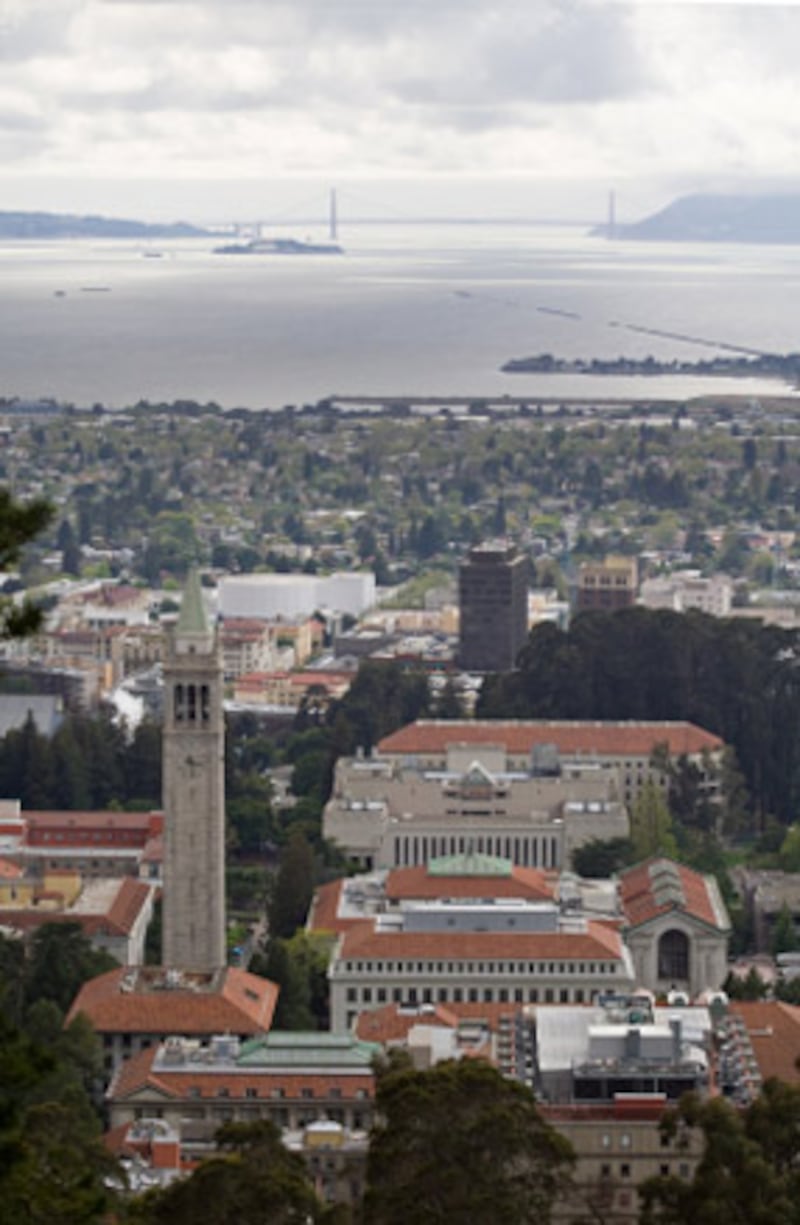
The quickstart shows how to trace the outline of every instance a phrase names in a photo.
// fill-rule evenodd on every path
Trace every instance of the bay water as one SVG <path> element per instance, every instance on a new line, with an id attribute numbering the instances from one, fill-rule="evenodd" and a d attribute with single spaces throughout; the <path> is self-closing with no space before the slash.
<path id="1" fill-rule="evenodd" d="M 499 369 L 507 359 L 548 352 L 560 358 L 645 358 L 695 360 L 712 356 L 716 346 L 676 339 L 677 335 L 772 352 L 800 351 L 800 247 L 609 242 L 577 226 L 441 223 L 349 225 L 341 236 L 343 255 L 219 255 L 212 249 L 229 238 L 150 242 L 97 240 L 0 243 L 0 394 L 120 408 L 145 400 L 155 403 L 184 399 L 260 409 L 315 402 L 327 396 L 522 396 L 528 398 L 681 398 L 703 394 L 789 394 L 792 390 L 775 381 L 710 378 L 507 374 Z M 276 236 L 325 239 L 293 229 L 269 231 Z"/>

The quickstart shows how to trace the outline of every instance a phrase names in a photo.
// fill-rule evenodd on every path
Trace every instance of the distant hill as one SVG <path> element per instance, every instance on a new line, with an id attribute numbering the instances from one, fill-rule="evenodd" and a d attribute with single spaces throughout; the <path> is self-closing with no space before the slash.
<path id="1" fill-rule="evenodd" d="M 660 211 L 635 223 L 617 224 L 613 235 L 618 238 L 667 241 L 736 242 L 800 244 L 800 195 L 715 195 L 697 194 L 679 198 Z M 608 226 L 602 225 L 592 231 L 595 235 L 608 236 Z"/>
<path id="2" fill-rule="evenodd" d="M 207 237 L 209 232 L 182 222 L 163 224 L 145 223 L 133 220 L 41 212 L 30 212 L 0 211 L 0 239 L 118 238 L 153 239 Z"/>

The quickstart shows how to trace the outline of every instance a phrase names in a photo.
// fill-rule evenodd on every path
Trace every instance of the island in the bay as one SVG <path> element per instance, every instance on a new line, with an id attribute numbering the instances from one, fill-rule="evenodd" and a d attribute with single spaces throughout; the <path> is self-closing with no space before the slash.
<path id="1" fill-rule="evenodd" d="M 678 198 L 656 213 L 632 223 L 609 222 L 593 228 L 592 235 L 610 238 L 661 241 L 737 242 L 783 244 L 800 244 L 800 194 L 693 194 Z"/>
<path id="2" fill-rule="evenodd" d="M 78 215 L 43 212 L 11 211 L 0 211 L 0 240 L 36 240 L 81 238 L 152 239 L 200 238 L 209 237 L 209 231 L 184 222 L 164 223 L 147 223 L 136 220 L 104 217 L 93 215 Z"/>
<path id="3" fill-rule="evenodd" d="M 677 375 L 774 378 L 796 386 L 800 383 L 800 353 L 779 354 L 763 353 L 729 356 L 716 356 L 692 361 L 675 359 L 660 360 L 650 355 L 643 358 L 619 357 L 608 359 L 557 358 L 548 352 L 538 355 L 508 360 L 500 369 L 505 373 L 573 374 L 631 376 Z"/>

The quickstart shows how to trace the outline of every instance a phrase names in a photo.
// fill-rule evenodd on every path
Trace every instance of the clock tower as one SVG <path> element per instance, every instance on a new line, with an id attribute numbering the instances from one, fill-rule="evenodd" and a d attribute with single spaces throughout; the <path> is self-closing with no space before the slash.
<path id="1" fill-rule="evenodd" d="M 212 971 L 226 964 L 224 755 L 223 676 L 221 654 L 216 632 L 209 622 L 197 573 L 189 574 L 177 623 L 168 634 L 164 659 L 163 802 L 165 821 L 162 960 L 165 967 L 196 971 Z"/>

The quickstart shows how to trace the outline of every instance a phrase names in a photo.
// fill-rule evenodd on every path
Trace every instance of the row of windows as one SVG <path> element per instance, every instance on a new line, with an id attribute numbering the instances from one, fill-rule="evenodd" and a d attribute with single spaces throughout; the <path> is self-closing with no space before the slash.
<path id="1" fill-rule="evenodd" d="M 491 961 L 485 962 L 439 961 L 435 962 L 389 961 L 348 961 L 344 963 L 345 971 L 350 973 L 445 974 L 471 975 L 476 974 L 517 974 L 535 976 L 602 974 L 613 973 L 616 964 L 612 962 L 581 962 L 568 961 L 532 962 L 508 960 L 500 962 Z"/>
<path id="2" fill-rule="evenodd" d="M 268 1093 L 259 1093 L 258 1087 L 248 1086 L 244 1089 L 244 1099 L 255 1099 L 259 1097 L 268 1097 L 273 1100 L 283 1100 L 287 1098 L 286 1092 L 283 1088 L 277 1087 L 269 1089 Z M 198 1086 L 190 1086 L 187 1092 L 187 1096 L 194 1099 L 210 1096 L 218 1098 L 228 1098 L 232 1096 L 230 1089 L 224 1086 L 218 1088 L 214 1094 L 204 1094 L 202 1089 Z M 322 1092 L 320 1096 L 325 1099 L 340 1100 L 342 1096 L 341 1088 L 331 1087 Z M 304 1100 L 313 1099 L 317 1096 L 312 1086 L 301 1087 L 299 1097 Z M 366 1088 L 357 1088 L 353 1096 L 358 1100 L 366 1100 L 370 1095 Z M 235 1093 L 233 1096 L 243 1096 Z"/>
<path id="3" fill-rule="evenodd" d="M 346 990 L 346 1003 L 367 1005 L 393 1003 L 412 1006 L 434 1002 L 443 1003 L 481 1002 L 488 1003 L 585 1003 L 596 994 L 583 987 L 569 988 L 505 988 L 477 987 L 433 988 L 365 987 L 360 989 L 349 986 Z"/>
<path id="4" fill-rule="evenodd" d="M 415 866 L 437 857 L 474 852 L 510 859 L 518 865 L 529 867 L 553 868 L 559 866 L 559 840 L 553 836 L 525 837 L 472 835 L 457 836 L 417 836 L 397 837 L 394 842 L 394 866 Z M 455 812 L 455 815 L 467 817 L 491 817 L 491 812 Z"/>
<path id="5" fill-rule="evenodd" d="M 366 1127 L 370 1118 L 361 1110 L 349 1111 L 321 1106 L 303 1109 L 246 1107 L 223 1106 L 195 1107 L 186 1105 L 181 1108 L 181 1116 L 185 1121 L 212 1119 L 216 1121 L 229 1121 L 236 1119 L 251 1121 L 261 1118 L 268 1118 L 277 1126 L 283 1128 L 291 1126 L 303 1128 L 310 1123 L 320 1121 L 331 1121 L 346 1124 L 357 1130 Z M 135 1119 L 164 1117 L 163 1107 L 142 1106 L 135 1108 L 134 1115 Z"/>
<path id="6" fill-rule="evenodd" d="M 691 1176 L 690 1166 L 689 1163 L 679 1163 L 677 1171 L 679 1178 L 688 1180 Z M 619 1177 L 626 1179 L 631 1177 L 631 1164 L 627 1162 L 620 1163 L 618 1170 Z M 611 1163 L 606 1163 L 601 1166 L 600 1174 L 604 1178 L 610 1178 L 614 1176 L 614 1170 Z M 659 1167 L 659 1175 L 662 1177 L 669 1177 L 671 1172 L 671 1167 L 669 1163 L 661 1163 Z"/>
<path id="7" fill-rule="evenodd" d="M 31 839 L 31 846 L 40 845 L 53 842 L 67 842 L 77 847 L 91 843 L 103 843 L 111 846 L 122 845 L 143 846 L 146 836 L 143 832 L 127 830 L 81 831 L 70 830 L 69 832 L 59 831 L 43 831 L 37 836 Z"/>

